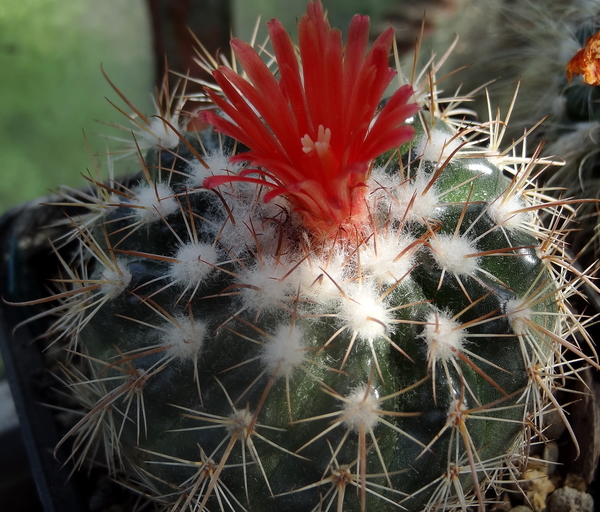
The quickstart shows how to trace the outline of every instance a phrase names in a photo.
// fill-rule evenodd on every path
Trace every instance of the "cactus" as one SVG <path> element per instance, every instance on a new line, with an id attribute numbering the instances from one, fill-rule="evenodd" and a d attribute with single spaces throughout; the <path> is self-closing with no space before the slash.
<path id="1" fill-rule="evenodd" d="M 600 81 L 596 70 L 597 60 L 589 54 L 598 45 L 599 33 L 598 10 L 596 5 L 594 16 L 584 21 L 579 19 L 569 25 L 571 38 L 567 39 L 571 50 L 570 54 L 564 51 L 562 57 L 562 74 L 547 94 L 554 96 L 555 107 L 551 119 L 554 129 L 547 133 L 548 143 L 547 153 L 558 151 L 566 160 L 566 165 L 548 181 L 548 185 L 564 187 L 570 195 L 581 196 L 587 190 L 597 191 L 598 145 L 595 137 L 599 127 L 599 114 L 596 106 Z M 585 236 L 574 237 L 572 241 L 573 250 L 581 253 L 584 261 L 598 259 L 598 234 L 597 211 L 594 203 L 588 203 L 580 211 L 580 230 L 584 232 Z M 581 48 L 577 51 L 573 51 L 573 46 Z M 565 55 L 572 57 L 567 63 Z"/>
<path id="2" fill-rule="evenodd" d="M 357 511 L 483 509 L 504 470 L 517 475 L 528 440 L 543 431 L 545 413 L 555 410 L 567 421 L 552 392 L 556 378 L 566 372 L 566 351 L 594 364 L 579 346 L 576 337 L 588 342 L 582 318 L 570 310 L 569 299 L 589 277 L 574 270 L 563 245 L 576 204 L 550 196 L 533 181 L 548 163 L 536 153 L 528 158 L 524 140 L 501 149 L 506 119 L 480 124 L 467 117 L 459 98 L 441 99 L 436 88 L 439 62 L 400 86 L 387 100 L 381 100 L 396 74 L 387 66 L 394 33 L 386 30 L 367 51 L 369 20 L 361 15 L 353 18 L 343 50 L 341 32 L 330 28 L 320 2 L 316 0 L 299 23 L 299 48 L 275 19 L 267 24 L 278 74 L 272 72 L 253 47 L 234 39 L 231 46 L 245 74 L 219 66 L 199 117 L 212 127 L 200 132 L 187 132 L 178 112 L 163 112 L 157 119 L 135 118 L 141 130 L 135 144 L 146 151 L 140 176 L 128 185 L 94 180 L 95 193 L 69 194 L 70 205 L 81 206 L 81 215 L 67 219 L 73 229 L 57 249 L 62 267 L 58 293 L 43 301 L 59 301 L 50 313 L 58 316 L 48 333 L 55 343 L 65 346 L 64 381 L 83 412 L 62 442 L 73 441 L 72 459 L 77 468 L 93 457 L 132 488 L 166 510 L 281 511 Z"/>

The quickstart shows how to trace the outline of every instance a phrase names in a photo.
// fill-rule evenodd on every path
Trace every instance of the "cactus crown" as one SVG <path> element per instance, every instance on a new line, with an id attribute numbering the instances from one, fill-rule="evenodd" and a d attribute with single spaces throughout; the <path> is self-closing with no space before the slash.
<path id="1" fill-rule="evenodd" d="M 49 332 L 67 343 L 66 378 L 84 413 L 64 439 L 75 436 L 73 457 L 81 466 L 98 442 L 111 474 L 125 474 L 129 486 L 170 510 L 266 511 L 275 507 L 287 512 L 465 509 L 486 504 L 486 489 L 497 484 L 502 468 L 518 466 L 532 431 L 543 432 L 543 416 L 553 406 L 565 417 L 551 393 L 555 375 L 562 373 L 566 349 L 593 363 L 576 344 L 575 332 L 588 339 L 579 317 L 570 311 L 568 301 L 588 276 L 575 273 L 563 247 L 574 212 L 571 201 L 551 198 L 532 178 L 552 162 L 516 149 L 521 141 L 500 149 L 506 120 L 465 121 L 459 98 L 439 99 L 435 84 L 439 63 L 396 91 L 381 108 L 381 96 L 393 77 L 387 61 L 394 34 L 387 30 L 367 52 L 368 18 L 354 17 L 344 49 L 339 31 L 330 29 L 319 1 L 310 4 L 299 25 L 298 52 L 277 20 L 268 23 L 279 81 L 250 46 L 236 40 L 231 44 L 248 77 L 244 79 L 228 67 L 213 69 L 218 86 L 207 92 L 214 108 L 201 114 L 216 130 L 182 134 L 180 142 L 164 137 L 141 158 L 143 173 L 129 185 L 95 181 L 97 196 L 69 194 L 73 205 L 83 208 L 70 237 L 80 242 L 74 254 L 60 255 L 62 291 L 44 301 L 59 300 L 50 312 L 60 316 Z M 235 153 L 238 141 L 250 150 Z"/>

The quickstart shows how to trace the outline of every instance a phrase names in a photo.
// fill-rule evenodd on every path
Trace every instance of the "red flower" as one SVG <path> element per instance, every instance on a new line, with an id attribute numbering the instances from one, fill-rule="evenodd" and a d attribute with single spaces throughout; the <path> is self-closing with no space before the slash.
<path id="1" fill-rule="evenodd" d="M 258 169 L 247 169 L 238 176 L 217 176 L 206 178 L 204 186 L 210 189 L 227 182 L 242 181 L 259 183 L 270 188 L 264 200 L 283 194 L 304 217 L 306 227 L 318 235 L 325 236 L 342 226 L 360 226 L 366 219 L 365 194 L 372 160 L 386 151 L 399 146 L 413 137 L 413 129 L 402 124 L 420 108 L 414 103 L 406 104 L 413 92 L 409 85 L 397 90 L 382 109 L 378 110 L 383 94 L 396 73 L 387 65 L 394 34 L 392 27 L 380 35 L 367 53 L 369 17 L 356 15 L 351 22 L 345 48 L 339 30 L 331 29 L 323 11 L 321 1 L 308 3 L 307 12 L 299 23 L 299 59 L 289 36 L 280 22 L 274 19 L 267 24 L 279 71 L 279 82 L 253 48 L 240 40 L 233 39 L 230 46 L 250 79 L 244 79 L 229 68 L 222 67 L 212 73 L 227 100 L 208 90 L 211 100 L 224 112 L 228 119 L 207 111 L 203 118 L 217 129 L 250 147 L 250 152 L 237 155 L 231 159 L 249 162 Z"/>

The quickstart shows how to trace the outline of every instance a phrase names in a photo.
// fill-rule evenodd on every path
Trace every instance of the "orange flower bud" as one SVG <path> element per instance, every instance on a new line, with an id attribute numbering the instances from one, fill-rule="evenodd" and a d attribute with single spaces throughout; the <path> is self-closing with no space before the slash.
<path id="1" fill-rule="evenodd" d="M 600 31 L 587 39 L 584 48 L 580 49 L 566 65 L 566 77 L 570 83 L 574 75 L 583 75 L 583 82 L 590 85 L 600 85 Z"/>

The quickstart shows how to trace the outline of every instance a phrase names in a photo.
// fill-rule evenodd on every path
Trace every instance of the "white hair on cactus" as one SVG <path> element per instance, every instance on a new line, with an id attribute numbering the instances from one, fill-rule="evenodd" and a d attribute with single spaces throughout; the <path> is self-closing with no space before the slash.
<path id="1" fill-rule="evenodd" d="M 150 124 L 145 128 L 147 129 L 137 131 L 146 141 L 166 149 L 173 149 L 179 144 L 180 138 L 178 134 L 162 119 L 158 117 L 155 117 L 150 120 Z M 178 129 L 178 116 L 176 115 L 167 120 L 172 126 Z"/>
<path id="2" fill-rule="evenodd" d="M 273 204 L 260 204 L 261 199 L 244 196 L 227 199 L 228 204 L 231 214 L 226 214 L 225 221 L 213 223 L 217 228 L 219 244 L 225 248 L 233 257 L 237 257 L 249 249 L 254 251 L 259 243 L 262 252 L 269 253 L 278 242 L 278 225 L 272 219 L 281 213 L 281 208 Z M 238 185 L 247 187 L 245 182 Z M 220 211 L 220 216 L 224 212 Z M 237 193 L 238 184 L 236 184 Z"/>
<path id="3" fill-rule="evenodd" d="M 452 318 L 451 312 L 434 310 L 426 316 L 424 329 L 420 336 L 426 343 L 428 350 L 428 359 L 436 361 L 441 360 L 445 361 L 453 357 L 462 350 L 466 340 L 465 335 L 466 330 L 462 328 L 460 323 Z"/>
<path id="4" fill-rule="evenodd" d="M 250 430 L 253 423 L 253 414 L 246 408 L 244 409 L 236 409 L 228 416 L 229 420 L 226 425 L 226 429 L 229 435 L 241 435 L 245 436 L 251 433 Z"/>
<path id="5" fill-rule="evenodd" d="M 433 127 L 429 132 L 422 135 L 413 146 L 417 154 L 422 156 L 424 160 L 437 163 L 443 163 L 455 150 L 459 148 L 463 142 L 458 138 L 454 137 L 451 133 Z"/>
<path id="6" fill-rule="evenodd" d="M 189 317 L 183 316 L 179 316 L 162 328 L 163 332 L 161 336 L 161 344 L 166 347 L 166 352 L 168 356 L 181 361 L 196 361 L 203 347 L 207 332 L 207 328 L 204 322 L 198 320 L 192 321 Z"/>
<path id="7" fill-rule="evenodd" d="M 117 262 L 115 268 L 106 268 L 102 270 L 101 274 L 103 281 L 100 289 L 103 295 L 108 296 L 117 296 L 124 292 L 130 284 L 132 277 L 132 275 L 124 261 L 121 265 L 117 259 Z"/>
<path id="8" fill-rule="evenodd" d="M 431 252 L 438 267 L 443 270 L 451 272 L 457 275 L 473 274 L 479 267 L 479 258 L 473 255 L 478 253 L 476 243 L 463 236 L 455 236 L 447 234 L 435 234 L 429 241 Z"/>
<path id="9" fill-rule="evenodd" d="M 396 199 L 392 207 L 392 216 L 399 221 L 414 222 L 424 223 L 428 219 L 436 219 L 438 215 L 436 208 L 440 202 L 439 197 L 434 185 L 425 190 L 429 186 L 430 175 L 426 173 L 419 173 L 415 178 L 408 180 L 394 189 L 393 193 Z"/>
<path id="10" fill-rule="evenodd" d="M 265 365 L 269 374 L 275 374 L 276 372 L 277 377 L 283 376 L 289 378 L 295 369 L 302 365 L 306 358 L 304 338 L 304 331 L 300 328 L 296 326 L 284 325 L 280 325 L 275 332 L 264 345 L 260 358 L 261 362 Z"/>
<path id="11" fill-rule="evenodd" d="M 230 173 L 237 174 L 243 166 L 239 163 L 232 163 L 229 159 L 229 155 L 221 151 L 213 151 L 203 157 L 204 165 L 199 160 L 195 159 L 190 163 L 188 171 L 190 175 L 188 182 L 188 186 L 192 188 L 201 187 L 205 178 L 215 175 L 222 175 Z"/>
<path id="12" fill-rule="evenodd" d="M 260 203 L 255 210 L 251 219 L 252 223 L 247 229 L 247 236 L 258 241 L 253 244 L 259 243 L 260 247 L 260 252 L 268 254 L 276 254 L 278 245 L 280 244 L 280 227 L 277 222 L 272 220 L 276 218 L 281 213 L 281 209 L 275 205 L 270 203 L 268 204 Z"/>
<path id="13" fill-rule="evenodd" d="M 123 198 L 119 195 L 115 193 L 110 193 L 109 197 L 107 201 L 103 206 L 106 208 L 115 208 L 121 206 L 123 203 Z"/>
<path id="14" fill-rule="evenodd" d="M 392 285 L 407 275 L 414 263 L 414 259 L 415 249 L 410 247 L 415 241 L 414 237 L 404 234 L 399 236 L 393 232 L 380 235 L 375 235 L 363 246 L 363 250 L 360 255 L 361 270 L 363 274 L 373 277 L 379 282 L 388 285 Z"/>
<path id="15" fill-rule="evenodd" d="M 399 177 L 398 173 L 390 173 L 386 167 L 380 166 L 374 166 L 367 184 L 371 195 L 376 194 L 378 189 L 380 190 L 391 189 L 399 184 Z"/>
<path id="16" fill-rule="evenodd" d="M 253 219 L 253 214 L 255 209 L 253 205 L 245 201 L 240 201 L 228 198 L 228 205 L 232 215 L 226 214 L 224 222 L 220 226 L 218 222 L 213 223 L 218 228 L 219 242 L 226 250 L 234 256 L 238 256 L 248 248 L 254 248 L 257 242 L 255 237 L 252 232 L 254 228 L 254 222 L 249 225 L 248 219 Z M 220 209 L 219 214 L 224 213 Z"/>
<path id="17" fill-rule="evenodd" d="M 344 289 L 347 280 L 350 276 L 347 275 L 349 267 L 345 261 L 346 257 L 343 251 L 337 250 L 332 254 L 320 257 L 316 257 L 312 255 L 301 263 L 294 273 L 298 281 L 302 295 L 310 301 L 314 302 L 316 306 L 322 306 L 326 309 L 330 305 L 332 301 L 338 301 L 340 297 L 340 289 Z"/>
<path id="18" fill-rule="evenodd" d="M 244 307 L 250 311 L 262 311 L 276 309 L 280 308 L 281 303 L 285 302 L 294 297 L 297 291 L 294 285 L 295 280 L 289 277 L 284 277 L 289 270 L 279 262 L 272 260 L 240 273 L 238 281 L 241 299 Z"/>
<path id="19" fill-rule="evenodd" d="M 179 261 L 170 264 L 169 275 L 172 281 L 185 284 L 186 285 L 199 283 L 215 270 L 215 266 L 219 260 L 219 252 L 210 244 L 190 242 L 179 247 L 174 257 Z"/>
<path id="20" fill-rule="evenodd" d="M 153 184 L 144 184 L 139 187 L 136 192 L 133 201 L 137 206 L 134 210 L 135 217 L 140 221 L 145 222 L 150 222 L 165 218 L 174 213 L 179 209 L 179 205 L 175 198 L 175 193 L 170 186 L 162 182 L 158 182 Z"/>
<path id="21" fill-rule="evenodd" d="M 522 299 L 510 299 L 505 305 L 505 312 L 512 327 L 516 332 L 520 332 L 523 329 L 519 329 L 519 325 L 524 320 L 530 319 L 533 313 L 533 312 L 529 307 L 525 306 L 525 301 Z"/>
<path id="22" fill-rule="evenodd" d="M 466 408 L 465 404 L 456 398 L 454 398 L 451 402 L 448 408 L 447 417 L 447 425 L 458 425 L 465 416 Z"/>
<path id="23" fill-rule="evenodd" d="M 391 318 L 384 301 L 380 299 L 375 291 L 369 287 L 363 285 L 355 284 L 348 288 L 349 296 L 344 298 L 340 307 L 338 318 L 354 333 L 360 338 L 364 340 L 373 340 L 391 330 Z"/>
<path id="24" fill-rule="evenodd" d="M 342 417 L 344 418 L 343 422 L 349 430 L 357 432 L 363 429 L 368 432 L 374 428 L 377 424 L 381 415 L 378 411 L 378 397 L 375 389 L 363 385 L 354 389 L 344 398 L 343 411 Z"/>
<path id="25" fill-rule="evenodd" d="M 384 220 L 389 214 L 393 201 L 393 195 L 391 191 L 400 185 L 400 178 L 398 173 L 390 173 L 386 167 L 378 166 L 373 168 L 371 175 L 367 183 L 367 187 L 369 191 L 367 198 L 369 202 L 369 210 L 374 213 L 384 214 Z"/>
<path id="26" fill-rule="evenodd" d="M 518 211 L 524 208 L 524 203 L 521 197 L 512 194 L 510 197 L 500 196 L 490 203 L 487 211 L 492 220 L 497 224 L 511 230 L 521 228 L 531 220 L 531 215 L 527 212 Z"/>

